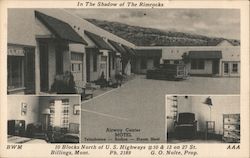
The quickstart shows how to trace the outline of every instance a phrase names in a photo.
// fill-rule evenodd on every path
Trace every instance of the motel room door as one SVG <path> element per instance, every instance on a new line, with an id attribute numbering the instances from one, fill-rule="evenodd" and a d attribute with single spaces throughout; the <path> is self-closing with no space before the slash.
<path id="1" fill-rule="evenodd" d="M 223 64 L 223 76 L 229 76 L 229 63 L 227 62 L 223 62 L 222 66 Z"/>
<path id="2" fill-rule="evenodd" d="M 34 94 L 35 92 L 35 49 L 33 48 L 26 48 L 25 53 L 26 51 L 25 60 L 25 70 L 24 72 L 25 74 L 24 80 L 25 84 L 24 82 L 26 89 L 26 94 Z"/>
<path id="3" fill-rule="evenodd" d="M 40 88 L 42 92 L 45 92 L 49 90 L 48 75 L 48 44 L 44 42 L 40 42 L 39 44 L 40 60 Z"/>
<path id="4" fill-rule="evenodd" d="M 213 60 L 212 65 L 212 73 L 213 75 L 218 74 L 219 74 L 219 60 Z"/>
<path id="5" fill-rule="evenodd" d="M 108 65 L 108 69 L 109 69 L 108 73 L 109 79 L 111 77 L 112 65 L 114 61 L 113 58 L 112 54 L 111 53 L 107 56 L 109 57 Z M 112 60 L 113 60 L 113 61 L 112 62 Z"/>
<path id="6" fill-rule="evenodd" d="M 87 82 L 90 82 L 90 54 L 86 52 L 86 72 Z"/>
<path id="7" fill-rule="evenodd" d="M 71 71 L 73 74 L 75 82 L 77 82 L 82 84 L 84 80 L 84 73 L 83 69 L 84 69 L 83 61 L 84 57 L 83 53 L 75 52 L 71 52 Z"/>
<path id="8" fill-rule="evenodd" d="M 104 76 L 107 80 L 108 78 L 108 76 L 107 71 L 108 73 L 107 68 L 108 68 L 107 65 L 107 56 L 101 56 L 100 70 L 102 70 L 100 71 L 102 75 L 102 71 L 104 73 Z"/>

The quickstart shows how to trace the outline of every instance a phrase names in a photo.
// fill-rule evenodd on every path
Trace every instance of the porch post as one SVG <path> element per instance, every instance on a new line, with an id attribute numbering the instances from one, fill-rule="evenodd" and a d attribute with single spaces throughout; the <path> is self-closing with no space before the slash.
<path id="1" fill-rule="evenodd" d="M 107 73 L 106 76 L 107 82 L 109 79 L 109 74 L 110 72 L 109 71 L 110 67 L 109 69 L 110 63 L 109 65 L 110 59 L 109 61 L 110 55 L 111 54 L 107 52 L 107 61 L 106 66 L 107 64 L 106 69 Z"/>
<path id="2" fill-rule="evenodd" d="M 87 67 L 86 60 L 87 56 L 86 49 L 83 54 L 83 66 L 82 64 L 83 72 L 83 79 L 84 83 L 87 83 Z"/>
<path id="3" fill-rule="evenodd" d="M 219 76 L 223 76 L 222 72 L 223 68 L 222 69 L 223 64 L 222 66 L 222 60 L 219 60 Z"/>
<path id="4" fill-rule="evenodd" d="M 39 42 L 36 41 L 35 56 L 35 94 L 39 94 L 40 92 L 40 55 L 39 46 Z"/>

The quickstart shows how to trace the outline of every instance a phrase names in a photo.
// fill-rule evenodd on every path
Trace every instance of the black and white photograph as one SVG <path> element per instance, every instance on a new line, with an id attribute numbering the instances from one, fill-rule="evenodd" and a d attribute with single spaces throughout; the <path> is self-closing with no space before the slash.
<path id="1" fill-rule="evenodd" d="M 239 94 L 240 90 L 240 12 L 236 9 L 157 9 L 150 10 L 138 9 L 122 9 L 116 15 L 114 9 L 8 9 L 8 94 L 41 94 L 46 95 L 59 94 L 78 94 L 81 98 L 81 137 L 82 142 L 135 142 L 140 143 L 149 142 L 162 143 L 166 141 L 165 128 L 165 94 Z"/>
<path id="2" fill-rule="evenodd" d="M 7 94 L 79 94 L 84 101 L 127 83 L 129 91 L 134 85 L 143 91 L 139 97 L 144 97 L 143 92 L 152 91 L 151 86 L 165 94 L 240 94 L 240 9 L 154 9 L 150 10 L 142 9 L 122 9 L 118 12 L 114 9 L 8 9 L 8 43 L 7 60 L 8 69 Z"/>
<path id="3" fill-rule="evenodd" d="M 216 2 L 198 2 L 186 3 L 179 1 L 175 2 L 155 1 L 105 1 L 59 1 L 55 2 L 43 1 L 24 3 L 10 1 L 3 6 L 4 19 L 0 22 L 3 33 L 3 53 L 4 61 L 1 65 L 5 78 L 0 80 L 3 85 L 3 97 L 1 111 L 7 111 L 1 116 L 4 126 L 3 135 L 4 145 L 4 156 L 33 156 L 29 151 L 39 153 L 36 157 L 172 157 L 217 157 L 234 156 L 249 150 L 247 140 L 250 131 L 246 131 L 249 113 L 249 69 L 249 36 L 243 34 L 248 34 L 249 16 L 249 9 L 244 2 L 225 2 L 221 4 Z"/>
<path id="4" fill-rule="evenodd" d="M 26 95 L 24 96 L 8 96 L 7 126 L 8 139 L 7 137 L 8 143 L 29 144 L 59 143 L 80 143 L 80 96 L 34 96 Z"/>
<path id="5" fill-rule="evenodd" d="M 166 97 L 166 101 L 167 137 L 167 143 L 240 143 L 240 97 L 227 95 L 228 96 L 208 96 L 204 95 L 200 96 L 175 96 L 168 95 Z"/>

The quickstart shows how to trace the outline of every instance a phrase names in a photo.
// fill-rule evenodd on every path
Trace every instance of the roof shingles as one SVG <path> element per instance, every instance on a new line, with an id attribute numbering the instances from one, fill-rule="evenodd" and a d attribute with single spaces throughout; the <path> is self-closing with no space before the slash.
<path id="1" fill-rule="evenodd" d="M 190 59 L 221 59 L 222 57 L 222 52 L 220 51 L 189 51 L 189 55 L 188 53 Z"/>
<path id="2" fill-rule="evenodd" d="M 47 15 L 37 11 L 35 11 L 35 16 L 58 38 L 62 38 L 61 39 L 76 43 L 81 43 L 87 45 L 88 45 L 86 41 L 76 32 L 75 31 L 70 25 L 60 20 Z"/>
<path id="3" fill-rule="evenodd" d="M 85 31 L 85 34 L 96 44 L 99 49 L 104 50 L 108 50 L 113 51 L 113 50 L 103 39 L 103 38 L 95 34 L 88 31 Z"/>

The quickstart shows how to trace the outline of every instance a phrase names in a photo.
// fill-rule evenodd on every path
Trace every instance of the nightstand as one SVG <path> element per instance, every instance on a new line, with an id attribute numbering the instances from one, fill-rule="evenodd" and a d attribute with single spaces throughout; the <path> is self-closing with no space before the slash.
<path id="1" fill-rule="evenodd" d="M 206 125 L 205 138 L 207 141 L 209 134 L 214 134 L 215 132 L 215 121 L 206 121 Z"/>

